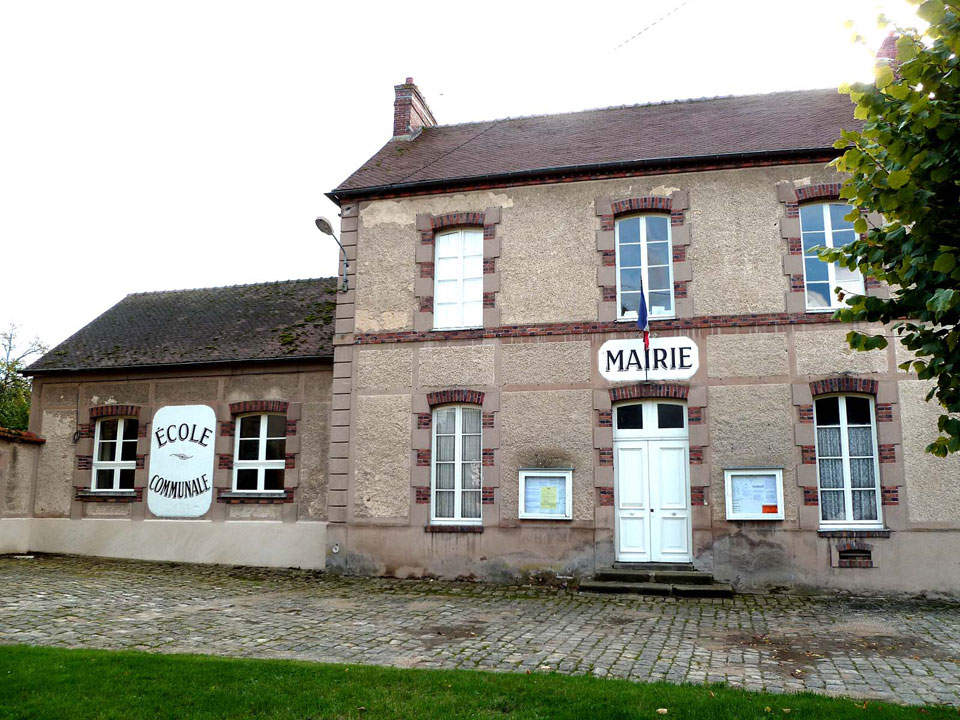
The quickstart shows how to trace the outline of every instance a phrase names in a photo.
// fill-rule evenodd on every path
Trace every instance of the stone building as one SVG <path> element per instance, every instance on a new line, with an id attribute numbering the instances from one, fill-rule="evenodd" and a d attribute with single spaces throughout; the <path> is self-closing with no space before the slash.
<path id="1" fill-rule="evenodd" d="M 855 123 L 849 99 L 832 90 L 717 98 L 444 126 L 438 125 L 411 79 L 396 88 L 393 139 L 329 195 L 341 208 L 342 239 L 351 260 L 350 290 L 339 296 L 334 351 L 328 515 L 329 564 L 370 573 L 506 578 L 542 572 L 588 577 L 617 563 L 690 563 L 740 587 L 781 584 L 842 588 L 955 592 L 960 586 L 959 459 L 939 460 L 922 452 L 935 433 L 938 408 L 923 401 L 927 385 L 896 368 L 906 358 L 895 342 L 884 352 L 854 353 L 844 341 L 849 328 L 832 320 L 836 287 L 867 294 L 889 291 L 810 256 L 811 246 L 848 243 L 854 234 L 838 195 L 841 179 L 829 165 L 840 128 Z M 636 321 L 642 288 L 649 312 L 650 349 L 646 352 Z"/>
<path id="2" fill-rule="evenodd" d="M 867 294 L 889 291 L 812 257 L 810 247 L 847 243 L 854 235 L 838 193 L 842 178 L 828 166 L 840 128 L 855 123 L 848 99 L 830 90 L 707 99 L 441 126 L 410 79 L 396 88 L 392 139 L 330 195 L 341 209 L 341 237 L 349 264 L 346 292 L 333 279 L 130 296 L 32 366 L 36 387 L 30 430 L 46 443 L 30 447 L 35 469 L 1 475 L 0 549 L 67 551 L 131 557 L 327 568 L 369 574 L 510 579 L 542 574 L 587 578 L 613 566 L 694 567 L 741 588 L 780 584 L 851 589 L 956 593 L 960 588 L 960 460 L 935 458 L 922 452 L 935 433 L 938 408 L 922 401 L 928 385 L 896 367 L 908 358 L 895 342 L 885 352 L 853 353 L 843 340 L 850 327 L 832 320 L 836 288 Z M 213 474 L 180 473 L 197 454 Z M 649 318 L 649 348 L 637 323 L 641 301 Z"/>
<path id="3" fill-rule="evenodd" d="M 130 295 L 28 368 L 34 383 L 30 435 L 10 440 L 18 462 L 5 471 L 3 439 L 0 435 L 0 550 L 74 553 L 145 559 L 319 568 L 324 566 L 333 324 L 336 280 L 328 279 Z M 194 504 L 186 512 L 162 507 L 164 501 Z M 195 423 L 197 407 L 206 409 L 210 416 Z M 164 472 L 163 460 L 176 464 L 172 472 Z"/>

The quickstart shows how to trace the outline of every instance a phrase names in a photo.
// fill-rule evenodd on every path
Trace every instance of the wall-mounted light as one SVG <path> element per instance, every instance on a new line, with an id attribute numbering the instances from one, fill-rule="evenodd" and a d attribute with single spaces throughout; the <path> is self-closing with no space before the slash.
<path id="1" fill-rule="evenodd" d="M 332 224 L 325 217 L 319 216 L 315 220 L 316 227 L 323 233 L 332 237 L 340 248 L 342 257 L 342 267 L 340 291 L 345 293 L 348 288 L 347 274 L 348 268 L 348 262 L 345 250 L 334 232 Z"/>

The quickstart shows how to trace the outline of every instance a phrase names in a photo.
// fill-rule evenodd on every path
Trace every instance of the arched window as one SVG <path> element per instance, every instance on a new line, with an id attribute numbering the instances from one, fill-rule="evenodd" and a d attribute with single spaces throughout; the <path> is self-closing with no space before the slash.
<path id="1" fill-rule="evenodd" d="M 248 414 L 237 417 L 236 439 L 234 465 L 234 490 L 254 492 L 283 491 L 284 485 L 286 439 L 286 416 L 275 414 Z"/>
<path id="2" fill-rule="evenodd" d="M 645 296 L 649 318 L 667 318 L 675 316 L 673 284 L 672 249 L 670 225 L 670 216 L 663 214 L 648 214 L 618 218 L 615 225 L 616 241 L 616 251 L 618 320 L 636 320 L 642 287 Z"/>
<path id="3" fill-rule="evenodd" d="M 817 246 L 840 247 L 855 241 L 856 236 L 852 222 L 843 219 L 852 210 L 848 205 L 836 203 L 803 205 L 800 209 L 801 230 L 804 255 L 804 274 L 806 298 L 806 309 L 811 310 L 829 310 L 844 306 L 833 290 L 839 286 L 845 294 L 864 295 L 864 282 L 859 270 L 850 270 L 835 263 L 824 263 L 811 249 Z"/>
<path id="4" fill-rule="evenodd" d="M 857 395 L 834 395 L 815 398 L 816 448 L 822 526 L 838 525 L 871 526 L 878 527 L 882 525 L 878 458 L 873 397 Z"/>
<path id="5" fill-rule="evenodd" d="M 431 523 L 481 524 L 481 480 L 482 474 L 481 451 L 481 410 L 479 406 L 459 405 L 449 405 L 434 408 L 432 421 L 433 433 L 433 449 L 431 455 Z"/>

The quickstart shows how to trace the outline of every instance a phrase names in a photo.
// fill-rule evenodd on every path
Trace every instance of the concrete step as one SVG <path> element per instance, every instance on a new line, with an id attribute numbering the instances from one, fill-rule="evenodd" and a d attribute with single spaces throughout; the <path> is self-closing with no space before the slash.
<path id="1" fill-rule="evenodd" d="M 707 585 L 715 583 L 712 573 L 692 570 L 685 570 L 683 571 L 660 571 L 653 573 L 653 581 L 678 585 Z"/>
<path id="2" fill-rule="evenodd" d="M 619 570 L 629 570 L 653 572 L 662 571 L 692 571 L 696 569 L 692 563 L 658 563 L 613 562 L 612 568 Z"/>
<path id="3" fill-rule="evenodd" d="M 723 583 L 713 583 L 708 585 L 672 585 L 673 594 L 678 597 L 697 598 L 731 598 L 736 595 L 731 585 Z"/>
<path id="4" fill-rule="evenodd" d="M 658 582 L 632 582 L 590 580 L 581 582 L 579 592 L 586 592 L 610 594 L 629 594 L 659 596 L 669 596 L 693 598 L 729 598 L 734 596 L 733 588 L 728 584 L 717 583 L 693 585 L 675 585 Z"/>
<path id="5" fill-rule="evenodd" d="M 690 569 L 678 570 L 671 570 L 660 567 L 655 569 L 619 568 L 599 569 L 595 571 L 594 580 L 603 581 L 634 582 L 650 582 L 672 584 L 684 584 L 707 585 L 714 582 L 714 578 L 711 573 L 693 570 L 691 565 Z"/>
<path id="6" fill-rule="evenodd" d="M 652 577 L 653 573 L 649 571 L 630 569 L 623 569 L 614 567 L 612 568 L 600 569 L 596 570 L 593 579 L 599 581 L 641 582 L 650 582 Z"/>
<path id="7" fill-rule="evenodd" d="M 589 580 L 581 582 L 579 588 L 581 592 L 587 592 L 611 594 L 629 594 L 648 595 L 669 596 L 671 592 L 671 586 L 666 584 L 645 582 L 627 582 Z"/>

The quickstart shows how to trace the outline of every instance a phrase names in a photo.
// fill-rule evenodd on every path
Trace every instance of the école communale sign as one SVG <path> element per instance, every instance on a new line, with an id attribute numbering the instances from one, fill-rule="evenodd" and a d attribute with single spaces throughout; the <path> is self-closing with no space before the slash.
<path id="1" fill-rule="evenodd" d="M 150 512 L 159 517 L 176 518 L 202 517 L 209 509 L 212 501 L 216 418 L 214 410 L 207 405 L 163 406 L 156 412 L 152 424 L 149 475 L 147 501 Z"/>

